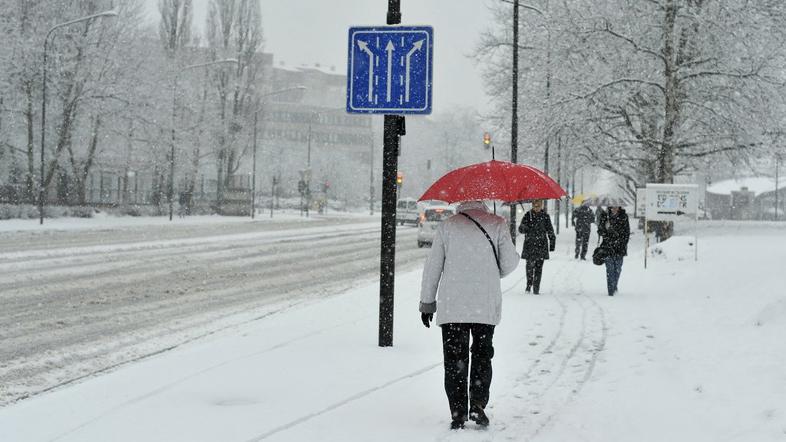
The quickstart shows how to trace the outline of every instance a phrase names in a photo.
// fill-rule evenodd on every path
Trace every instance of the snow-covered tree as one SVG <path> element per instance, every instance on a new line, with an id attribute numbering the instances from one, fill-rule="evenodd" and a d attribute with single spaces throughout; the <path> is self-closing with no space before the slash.
<path id="1" fill-rule="evenodd" d="M 261 50 L 263 41 L 262 34 L 260 5 L 258 0 L 211 0 L 206 23 L 206 38 L 211 60 L 234 59 L 238 61 L 236 65 L 214 69 L 213 79 L 218 95 L 218 110 L 221 126 L 218 130 L 216 150 L 218 191 L 219 201 L 222 197 L 222 191 L 231 184 L 232 177 L 239 168 L 248 145 L 240 139 L 258 103 L 254 98 L 260 94 L 254 88 L 261 70 L 261 58 L 256 55 Z"/>
<path id="2" fill-rule="evenodd" d="M 778 1 L 741 2 L 734 0 L 544 0 L 522 3 L 520 102 L 523 110 L 520 123 L 523 150 L 531 149 L 543 153 L 542 147 L 560 140 L 573 158 L 581 159 L 625 177 L 628 191 L 647 182 L 673 182 L 675 176 L 695 170 L 708 159 L 728 155 L 741 159 L 771 145 L 774 135 L 779 133 L 783 110 L 784 56 L 786 5 Z M 490 92 L 504 109 L 509 109 L 511 3 L 494 6 L 500 24 L 486 33 L 479 46 L 478 55 L 486 61 Z"/>

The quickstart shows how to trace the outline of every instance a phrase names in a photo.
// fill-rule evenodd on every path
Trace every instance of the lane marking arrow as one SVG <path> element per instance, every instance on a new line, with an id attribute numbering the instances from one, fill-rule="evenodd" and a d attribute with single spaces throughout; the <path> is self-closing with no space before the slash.
<path id="1" fill-rule="evenodd" d="M 368 99 L 370 103 L 373 99 L 373 84 L 374 75 L 373 77 L 374 59 L 374 55 L 372 51 L 368 47 L 368 43 L 360 40 L 357 41 L 358 45 L 361 51 L 365 52 L 369 57 L 369 62 L 368 85 Z"/>
<path id="2" fill-rule="evenodd" d="M 413 44 L 412 49 L 406 54 L 405 79 L 405 101 L 409 102 L 410 98 L 410 66 L 411 56 L 417 51 L 421 49 L 424 42 L 424 40 L 419 40 Z"/>
<path id="3" fill-rule="evenodd" d="M 391 101 L 391 96 L 392 74 L 392 55 L 395 48 L 391 39 L 388 43 L 385 50 L 387 51 L 387 90 L 386 101 L 389 102 Z"/>

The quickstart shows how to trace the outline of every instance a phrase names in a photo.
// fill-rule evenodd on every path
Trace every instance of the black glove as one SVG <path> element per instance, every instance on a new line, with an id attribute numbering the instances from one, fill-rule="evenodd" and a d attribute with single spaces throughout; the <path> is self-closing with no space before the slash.
<path id="1" fill-rule="evenodd" d="M 430 328 L 430 323 L 433 319 L 433 313 L 421 313 L 421 319 L 423 323 L 426 328 Z"/>

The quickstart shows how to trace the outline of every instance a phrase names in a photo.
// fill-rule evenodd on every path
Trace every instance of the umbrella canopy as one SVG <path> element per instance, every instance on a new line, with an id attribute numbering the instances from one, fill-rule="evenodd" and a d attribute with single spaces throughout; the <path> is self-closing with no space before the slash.
<path id="1" fill-rule="evenodd" d="M 557 199 L 567 194 L 556 182 L 543 172 L 531 166 L 493 160 L 488 162 L 474 164 L 451 171 L 433 183 L 418 200 L 439 200 L 451 203 L 478 200 L 496 200 L 508 202 L 516 202 L 540 199 Z"/>
<path id="2" fill-rule="evenodd" d="M 580 205 L 584 203 L 586 201 L 597 196 L 597 195 L 593 193 L 583 194 L 579 194 L 575 195 L 571 200 L 574 205 Z"/>
<path id="3" fill-rule="evenodd" d="M 610 195 L 601 195 L 586 199 L 584 202 L 589 204 L 593 206 L 616 207 L 623 207 L 627 206 L 626 201 L 621 198 L 609 196 Z"/>

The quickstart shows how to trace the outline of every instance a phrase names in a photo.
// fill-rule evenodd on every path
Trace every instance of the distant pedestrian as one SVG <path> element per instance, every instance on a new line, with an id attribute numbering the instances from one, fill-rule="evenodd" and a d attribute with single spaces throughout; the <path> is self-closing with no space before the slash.
<path id="1" fill-rule="evenodd" d="M 420 308 L 422 322 L 428 328 L 436 311 L 436 324 L 441 326 L 444 362 L 444 383 L 452 418 L 451 429 L 462 429 L 468 418 L 481 426 L 488 426 L 489 420 L 485 413 L 492 375 L 493 339 L 494 329 L 501 319 L 501 290 L 500 279 L 511 273 L 518 266 L 518 258 L 505 219 L 490 213 L 483 202 L 475 201 L 459 204 L 456 214 L 441 223 L 437 228 L 430 253 L 425 264 L 422 280 Z"/>
<path id="2" fill-rule="evenodd" d="M 600 226 L 600 221 L 601 217 L 604 212 L 602 206 L 597 206 L 595 212 L 595 221 L 596 225 Z"/>
<path id="3" fill-rule="evenodd" d="M 608 252 L 608 256 L 605 261 L 607 280 L 608 296 L 614 296 L 618 291 L 618 282 L 620 278 L 623 262 L 623 257 L 627 255 L 627 247 L 630 235 L 630 231 L 629 220 L 625 210 L 620 207 L 609 207 L 608 211 L 602 213 L 598 225 L 598 234 L 603 240 L 601 246 L 607 248 Z"/>
<path id="4" fill-rule="evenodd" d="M 586 260 L 587 249 L 591 231 L 591 226 L 595 221 L 595 216 L 587 203 L 582 203 L 579 207 L 574 210 L 572 216 L 572 225 L 574 226 L 576 234 L 575 247 L 575 259 Z"/>
<path id="5" fill-rule="evenodd" d="M 544 260 L 549 259 L 549 251 L 554 252 L 556 239 L 550 217 L 543 209 L 544 204 L 542 200 L 534 200 L 530 211 L 526 212 L 519 226 L 518 231 L 525 235 L 522 250 L 521 258 L 526 260 L 527 285 L 524 293 L 532 291 L 535 295 L 539 294 L 540 285 Z"/>

